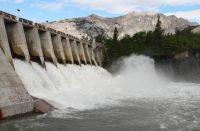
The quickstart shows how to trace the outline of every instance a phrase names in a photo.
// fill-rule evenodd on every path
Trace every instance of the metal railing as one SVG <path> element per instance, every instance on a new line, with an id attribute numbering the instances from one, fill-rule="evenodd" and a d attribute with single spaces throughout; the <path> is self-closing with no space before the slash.
<path id="1" fill-rule="evenodd" d="M 30 24 L 28 25 L 33 25 L 33 22 L 29 20 L 23 18 L 19 18 L 19 21 L 23 23 Z"/>
<path id="2" fill-rule="evenodd" d="M 17 17 L 14 15 L 10 14 L 6 12 L 0 11 L 0 15 L 4 16 L 5 17 L 10 18 L 14 20 L 17 20 Z"/>
<path id="3" fill-rule="evenodd" d="M 90 43 L 91 42 L 84 39 L 80 39 L 76 37 L 66 33 L 59 31 L 56 30 L 46 26 L 38 23 L 34 23 L 34 22 L 23 18 L 19 18 L 19 21 L 23 23 L 38 27 L 40 29 L 50 31 L 50 32 L 55 34 L 59 34 L 63 36 L 68 37 L 71 39 L 73 39 L 79 41 L 83 40 L 85 43 L 88 42 L 86 43 Z M 6 18 L 9 18 L 14 20 L 17 21 L 17 17 L 16 16 L 3 11 L 0 11 L 0 15 Z M 87 44 L 89 45 L 91 44 Z"/>

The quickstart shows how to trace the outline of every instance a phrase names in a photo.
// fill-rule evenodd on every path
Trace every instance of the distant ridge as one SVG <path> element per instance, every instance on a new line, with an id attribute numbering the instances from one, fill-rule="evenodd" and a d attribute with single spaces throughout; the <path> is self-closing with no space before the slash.
<path id="1" fill-rule="evenodd" d="M 175 33 L 175 29 L 180 28 L 185 28 L 189 26 L 195 26 L 199 24 L 197 23 L 188 21 L 188 20 L 181 18 L 179 18 L 174 15 L 167 16 L 163 14 L 159 13 L 145 12 L 131 12 L 123 16 L 115 17 L 105 17 L 99 16 L 95 14 L 92 14 L 86 17 L 75 18 L 71 19 L 67 19 L 49 23 L 45 23 L 46 25 L 56 29 L 59 30 L 63 31 L 70 34 L 76 35 L 77 37 L 81 37 L 86 34 L 89 34 L 89 36 L 96 36 L 101 34 L 108 38 L 112 37 L 113 33 L 114 27 L 117 27 L 119 31 L 119 37 L 121 38 L 127 34 L 132 35 L 138 32 L 143 31 L 149 31 L 154 30 L 157 19 L 158 13 L 160 16 L 162 24 L 162 28 L 167 32 L 165 33 Z"/>

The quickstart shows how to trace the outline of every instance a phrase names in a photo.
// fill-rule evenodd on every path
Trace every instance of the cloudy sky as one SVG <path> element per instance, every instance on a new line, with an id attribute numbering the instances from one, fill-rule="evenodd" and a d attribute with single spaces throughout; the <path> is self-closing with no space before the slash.
<path id="1" fill-rule="evenodd" d="M 27 19 L 40 22 L 48 20 L 49 21 L 57 20 L 76 17 L 87 16 L 91 14 L 96 14 L 107 17 L 119 16 L 133 11 L 140 12 L 160 12 L 167 15 L 175 14 L 179 17 L 182 17 L 200 23 L 200 0 L 0 0 L 0 10 L 8 12 Z M 22 11 L 19 13 L 17 13 L 16 9 L 20 9 Z"/>

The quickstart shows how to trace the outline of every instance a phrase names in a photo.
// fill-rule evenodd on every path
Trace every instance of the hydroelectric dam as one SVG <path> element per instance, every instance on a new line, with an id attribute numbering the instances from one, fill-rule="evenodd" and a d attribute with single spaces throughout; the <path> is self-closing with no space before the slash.
<path id="1" fill-rule="evenodd" d="M 30 112 L 34 111 L 34 105 L 35 101 L 28 93 L 22 82 L 16 73 L 15 68 L 13 63 L 13 59 L 20 59 L 25 61 L 30 64 L 33 61 L 38 63 L 44 68 L 46 68 L 45 61 L 52 62 L 56 67 L 58 63 L 61 64 L 77 64 L 79 65 L 84 64 L 88 64 L 98 66 L 102 66 L 103 56 L 103 47 L 100 43 L 96 43 L 95 40 L 86 40 L 77 38 L 73 36 L 60 31 L 55 30 L 38 23 L 33 22 L 22 18 L 18 18 L 11 14 L 1 11 L 0 12 L 0 74 L 0 119 L 1 119 Z"/>

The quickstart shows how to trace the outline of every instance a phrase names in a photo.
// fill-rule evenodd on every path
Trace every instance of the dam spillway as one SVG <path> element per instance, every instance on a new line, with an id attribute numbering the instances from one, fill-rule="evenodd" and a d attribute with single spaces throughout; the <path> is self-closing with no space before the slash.
<path id="1" fill-rule="evenodd" d="M 103 46 L 99 43 L 90 40 L 80 39 L 74 36 L 67 34 L 63 32 L 52 29 L 41 24 L 37 23 L 21 18 L 17 19 L 17 17 L 11 14 L 1 11 L 0 12 L 0 75 L 0 119 L 33 111 L 34 107 L 34 101 L 30 95 L 29 95 L 20 79 L 15 72 L 15 68 L 13 64 L 13 58 L 21 59 L 31 64 L 32 61 L 39 63 L 42 67 L 46 68 L 45 61 L 52 62 L 56 67 L 58 63 L 63 64 L 79 64 L 77 65 L 86 64 L 100 66 L 102 65 L 103 55 L 101 55 L 103 51 Z"/>

